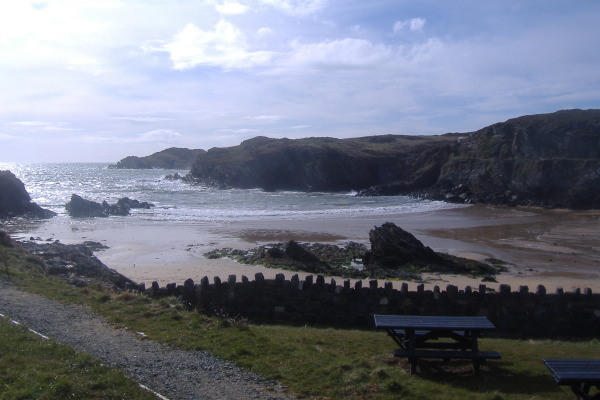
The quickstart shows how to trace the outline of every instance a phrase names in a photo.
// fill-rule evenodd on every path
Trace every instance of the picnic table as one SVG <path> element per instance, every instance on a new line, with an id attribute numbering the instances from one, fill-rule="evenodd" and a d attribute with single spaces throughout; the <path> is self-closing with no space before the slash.
<path id="1" fill-rule="evenodd" d="M 446 361 L 453 359 L 472 359 L 474 372 L 477 373 L 481 364 L 485 363 L 486 359 L 501 359 L 500 353 L 493 351 L 479 351 L 478 340 L 482 332 L 497 329 L 486 317 L 454 316 L 423 316 L 401 315 L 374 315 L 375 327 L 387 330 L 389 336 L 398 344 L 399 348 L 394 351 L 395 357 L 406 357 L 411 365 L 411 373 L 416 373 L 417 360 L 421 358 L 442 359 Z"/>
<path id="2" fill-rule="evenodd" d="M 600 390 L 600 360 L 586 359 L 543 359 L 544 363 L 551 372 L 555 381 L 560 385 L 569 385 L 576 396 L 578 400 L 600 399 L 600 392 L 590 396 L 589 392 L 592 386 L 596 386 Z"/>

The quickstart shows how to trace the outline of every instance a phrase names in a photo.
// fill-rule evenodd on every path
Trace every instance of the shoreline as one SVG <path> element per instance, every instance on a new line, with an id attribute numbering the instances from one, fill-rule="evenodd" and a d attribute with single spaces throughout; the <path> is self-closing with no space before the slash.
<path id="1" fill-rule="evenodd" d="M 109 223 L 105 221 L 69 220 L 63 224 L 44 224 L 23 228 L 17 233 L 24 240 L 34 237 L 57 239 L 64 243 L 75 243 L 89 240 L 101 242 L 110 248 L 94 253 L 103 263 L 134 281 L 148 285 L 156 281 L 162 286 L 171 283 L 181 284 L 190 277 L 196 283 L 206 276 L 211 280 L 217 276 L 223 280 L 235 274 L 239 282 L 243 274 L 252 280 L 259 271 L 269 280 L 281 273 L 289 280 L 296 273 L 301 279 L 312 274 L 241 264 L 228 259 L 208 260 L 202 255 L 212 249 L 225 247 L 248 249 L 259 245 L 290 240 L 339 244 L 352 241 L 368 244 L 369 230 L 386 222 L 392 222 L 411 233 L 435 251 L 478 260 L 493 258 L 507 262 L 508 271 L 496 276 L 497 283 L 455 275 L 424 275 L 426 290 L 439 286 L 443 291 L 450 283 L 461 290 L 468 286 L 477 289 L 481 283 L 496 291 L 501 284 L 508 284 L 514 292 L 521 286 L 528 286 L 530 292 L 535 292 L 539 284 L 545 286 L 548 293 L 554 293 L 559 286 L 565 291 L 589 288 L 596 293 L 600 291 L 600 231 L 597 227 L 600 219 L 600 211 L 545 210 L 535 208 L 473 205 L 417 213 L 295 219 L 278 219 L 244 220 L 232 222 L 195 222 L 155 224 L 134 224 L 125 219 L 114 219 L 120 223 Z M 379 286 L 390 281 L 398 290 L 404 281 L 379 280 Z M 327 282 L 333 278 L 339 286 L 347 278 L 325 277 Z M 416 290 L 419 282 L 407 282 L 410 290 Z M 363 287 L 369 285 L 368 280 L 363 280 Z"/>

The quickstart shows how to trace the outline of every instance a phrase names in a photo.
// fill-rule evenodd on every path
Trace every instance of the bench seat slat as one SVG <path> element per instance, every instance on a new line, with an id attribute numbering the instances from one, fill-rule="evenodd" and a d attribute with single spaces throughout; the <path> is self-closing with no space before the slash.
<path id="1" fill-rule="evenodd" d="M 433 331 L 429 330 L 415 330 L 415 336 L 422 336 L 426 334 L 429 334 Z M 393 331 L 396 336 L 405 336 L 407 332 L 403 329 L 395 329 Z M 457 335 L 464 335 L 463 331 L 456 330 L 454 331 L 450 331 Z"/>
<path id="2" fill-rule="evenodd" d="M 477 352 L 465 351 L 439 350 L 420 350 L 411 351 L 399 349 L 394 351 L 394 356 L 398 357 L 417 358 L 431 358 L 454 359 L 500 359 L 501 357 L 500 353 L 493 351 L 481 351 Z"/>
<path id="3" fill-rule="evenodd" d="M 400 328 L 400 327 L 416 329 L 426 329 L 469 330 L 492 330 L 496 327 L 485 317 L 473 316 L 425 316 L 403 315 L 374 315 L 375 325 L 379 328 Z"/>

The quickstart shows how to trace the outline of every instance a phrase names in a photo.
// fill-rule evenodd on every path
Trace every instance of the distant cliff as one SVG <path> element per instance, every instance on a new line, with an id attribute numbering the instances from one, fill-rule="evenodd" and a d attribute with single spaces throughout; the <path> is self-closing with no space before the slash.
<path id="1" fill-rule="evenodd" d="M 388 135 L 348 139 L 314 138 L 292 140 L 257 137 L 230 148 L 214 148 L 199 155 L 191 168 L 190 177 L 207 184 L 243 188 L 261 188 L 265 190 L 337 191 L 357 190 L 362 195 L 412 195 L 449 201 L 576 208 L 600 208 L 600 110 L 566 110 L 554 113 L 519 117 L 470 133 L 435 136 L 408 136 Z"/>
<path id="2" fill-rule="evenodd" d="M 427 187 L 436 181 L 444 160 L 448 158 L 457 140 L 457 135 L 429 136 L 401 136 L 387 135 L 348 139 L 320 138 L 292 139 L 274 139 L 259 137 L 245 141 L 238 146 L 227 148 L 214 148 L 198 157 L 191 170 L 192 177 L 204 183 L 241 188 L 261 188 L 265 190 L 341 191 L 358 190 L 400 179 L 404 180 L 409 188 Z"/>
<path id="3" fill-rule="evenodd" d="M 171 148 L 143 157 L 130 156 L 121 160 L 115 165 L 110 166 L 110 168 L 127 169 L 186 169 L 184 170 L 190 169 L 194 161 L 198 155 L 205 152 L 205 150 L 178 148 Z"/>

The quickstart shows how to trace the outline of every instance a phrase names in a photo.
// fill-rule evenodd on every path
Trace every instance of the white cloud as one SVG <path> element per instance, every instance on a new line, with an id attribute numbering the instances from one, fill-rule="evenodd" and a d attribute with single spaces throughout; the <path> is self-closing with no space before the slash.
<path id="1" fill-rule="evenodd" d="M 323 67 L 332 68 L 351 68 L 373 66 L 378 65 L 389 60 L 392 55 L 391 49 L 383 44 L 374 44 L 368 40 L 347 38 L 343 39 L 311 44 L 295 44 L 291 55 L 290 64 L 294 66 L 303 67 L 310 66 L 319 68 Z"/>
<path id="2" fill-rule="evenodd" d="M 155 129 L 135 136 L 131 135 L 107 136 L 88 135 L 81 137 L 80 141 L 87 143 L 102 143 L 125 144 L 173 143 L 182 139 L 183 135 L 174 130 L 168 129 Z"/>
<path id="3" fill-rule="evenodd" d="M 281 10 L 291 15 L 302 16 L 312 14 L 320 10 L 326 6 L 327 2 L 326 0 L 260 0 L 261 3 L 269 5 L 273 7 Z"/>
<path id="4" fill-rule="evenodd" d="M 260 115 L 262 116 L 257 116 L 253 117 L 253 119 L 263 121 L 271 122 L 273 123 L 281 120 L 286 118 L 287 117 L 276 115 Z"/>
<path id="5" fill-rule="evenodd" d="M 94 76 L 98 76 L 108 71 L 99 61 L 89 57 L 84 57 L 78 58 L 74 58 L 67 61 L 67 67 L 69 70 L 85 72 L 90 74 Z"/>
<path id="6" fill-rule="evenodd" d="M 38 130 L 63 131 L 70 131 L 79 130 L 81 129 L 73 128 L 69 127 L 69 124 L 64 122 L 54 122 L 32 121 L 19 121 L 15 122 L 11 122 L 6 125 L 10 126 L 26 128 L 30 128 Z"/>
<path id="7" fill-rule="evenodd" d="M 6 134 L 0 133 L 0 139 L 5 140 L 18 140 L 23 139 L 19 136 Z"/>
<path id="8" fill-rule="evenodd" d="M 82 36 L 97 33 L 106 28 L 106 23 L 82 16 L 81 9 L 91 6 L 87 2 L 71 1 L 50 1 L 39 7 L 31 6 L 25 1 L 20 1 L 0 6 L 0 38 L 12 40 L 19 39 L 59 43 L 74 43 L 80 41 Z"/>
<path id="9" fill-rule="evenodd" d="M 244 128 L 241 128 L 239 129 L 219 129 L 218 132 L 231 133 L 254 133 L 259 131 L 255 129 Z"/>
<path id="10" fill-rule="evenodd" d="M 224 20 L 220 20 L 211 31 L 205 31 L 190 23 L 174 37 L 172 41 L 153 50 L 165 51 L 169 53 L 175 69 L 183 70 L 202 65 L 220 67 L 225 69 L 244 68 L 264 64 L 271 59 L 272 53 L 265 51 L 258 51 L 254 52 L 248 51 L 244 34 L 234 25 Z"/>
<path id="11" fill-rule="evenodd" d="M 165 141 L 182 138 L 182 136 L 180 133 L 173 130 L 167 129 L 157 129 L 155 130 L 149 131 L 142 134 L 136 141 L 146 142 Z"/>
<path id="12" fill-rule="evenodd" d="M 32 126 L 42 126 L 40 127 L 46 126 L 51 123 L 46 122 L 32 121 L 17 121 L 19 122 L 14 122 L 8 123 L 8 125 L 15 126 L 27 126 L 25 127 Z"/>
<path id="13" fill-rule="evenodd" d="M 243 14 L 248 10 L 248 7 L 240 3 L 233 1 L 228 1 L 219 4 L 215 4 L 215 7 L 218 12 L 222 14 L 236 15 Z"/>
<path id="14" fill-rule="evenodd" d="M 171 120 L 171 118 L 161 117 L 157 117 L 135 116 L 121 116 L 119 117 L 111 117 L 114 119 L 119 120 L 123 120 L 135 122 L 142 122 L 146 123 L 157 122 L 167 121 Z"/>
<path id="15" fill-rule="evenodd" d="M 8 1 L 0 1 L 0 131 L 3 136 L 20 137 L 38 146 L 38 153 L 30 146 L 22 146 L 20 157 L 34 159 L 32 154 L 65 158 L 118 161 L 128 151 L 139 153 L 177 144 L 193 147 L 236 144 L 258 132 L 262 135 L 301 134 L 340 136 L 386 133 L 439 133 L 474 129 L 510 116 L 569 108 L 594 108 L 599 104 L 599 53 L 591 50 L 600 44 L 599 3 L 589 1 L 579 7 L 569 7 L 561 0 L 549 0 L 542 14 L 535 5 L 517 0 L 489 4 L 459 0 L 441 14 L 435 2 L 386 0 L 371 2 L 360 0 L 331 1 L 315 0 L 40 0 Z M 19 142 L 13 139 L 0 148 L 0 160 L 17 157 Z M 48 151 L 47 144 L 61 140 L 57 153 Z M 219 134 L 219 129 L 229 129 L 232 134 Z"/>
<path id="16" fill-rule="evenodd" d="M 266 27 L 262 27 L 257 30 L 257 35 L 260 37 L 265 37 L 273 34 L 276 32 L 271 28 Z"/>
<path id="17" fill-rule="evenodd" d="M 402 21 L 398 21 L 394 23 L 393 28 L 393 32 L 397 34 L 407 29 L 412 32 L 422 32 L 424 27 L 426 23 L 426 20 L 422 18 L 413 18 L 413 19 Z"/>

